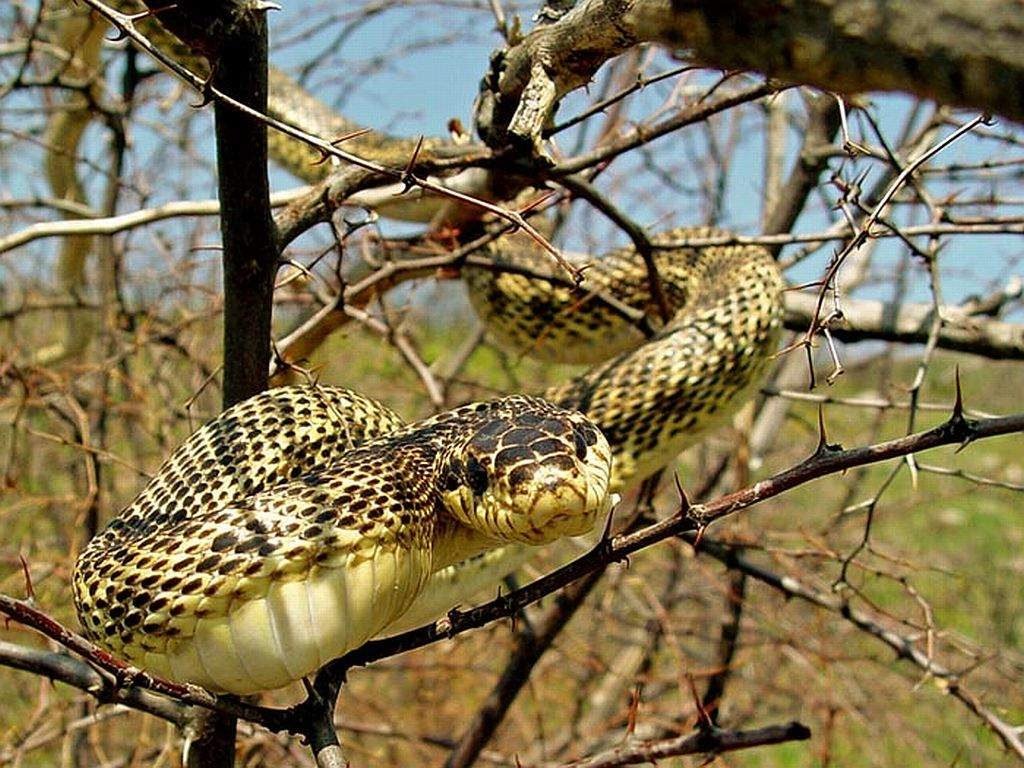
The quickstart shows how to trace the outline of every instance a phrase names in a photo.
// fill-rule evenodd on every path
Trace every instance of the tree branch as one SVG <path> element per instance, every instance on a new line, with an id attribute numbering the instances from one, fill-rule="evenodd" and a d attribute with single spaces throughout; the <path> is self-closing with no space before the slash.
<path id="1" fill-rule="evenodd" d="M 266 125 L 218 100 L 214 105 L 216 129 L 219 194 L 222 209 L 221 224 L 223 242 L 224 294 L 224 407 L 230 406 L 267 388 L 270 358 L 271 318 L 273 285 L 278 263 L 277 238 L 270 205 Z M 265 13 L 257 11 L 244 13 L 221 36 L 214 82 L 223 92 L 259 112 L 266 112 L 267 88 L 267 34 Z"/>
<path id="2" fill-rule="evenodd" d="M 935 661 L 930 655 L 920 650 L 912 640 L 884 626 L 863 611 L 851 606 L 844 595 L 825 592 L 793 577 L 780 575 L 755 563 L 740 553 L 737 548 L 718 541 L 700 542 L 699 551 L 707 553 L 728 566 L 773 588 L 787 597 L 794 597 L 837 614 L 857 628 L 889 646 L 899 659 L 909 661 L 929 675 L 940 680 L 942 689 L 957 699 L 986 725 L 1019 760 L 1024 761 L 1024 742 L 1018 729 L 1008 724 L 980 702 L 975 695 L 961 683 L 960 674 Z"/>
<path id="3" fill-rule="evenodd" d="M 976 0 L 968 4 L 954 0 L 797 0 L 733 0 L 711 4 L 699 0 L 639 0 L 627 15 L 638 38 L 690 49 L 698 62 L 722 68 L 755 70 L 783 80 L 818 86 L 828 90 L 849 93 L 898 90 L 950 104 L 1003 115 L 1017 121 L 1024 120 L 1024 16 L 1016 0 Z"/>
<path id="4" fill-rule="evenodd" d="M 491 147 L 517 141 L 539 150 L 543 134 L 562 96 L 588 84 L 602 64 L 641 42 L 657 42 L 688 50 L 703 65 L 729 70 L 755 70 L 780 79 L 847 93 L 899 90 L 1020 120 L 1024 119 L 1024 20 L 1016 0 L 987 0 L 966 4 L 952 0 L 865 2 L 861 0 L 736 0 L 711 4 L 697 0 L 584 0 L 552 24 L 539 25 L 519 43 L 494 58 L 477 103 L 477 126 Z"/>
<path id="5" fill-rule="evenodd" d="M 134 686 L 120 686 L 112 683 L 111 679 L 102 675 L 86 662 L 66 654 L 32 648 L 0 640 L 0 665 L 28 672 L 69 685 L 91 695 L 100 703 L 117 703 L 142 711 L 173 723 L 182 728 L 187 722 L 186 708 L 174 700 Z"/>
<path id="6" fill-rule="evenodd" d="M 784 725 L 770 726 L 752 730 L 736 731 L 713 728 L 699 730 L 694 733 L 670 739 L 626 745 L 585 759 L 566 764 L 564 768 L 614 768 L 618 766 L 642 764 L 654 764 L 659 760 L 671 757 L 696 754 L 715 755 L 762 746 L 810 739 L 811 733 L 807 727 L 796 721 Z"/>
<path id="7" fill-rule="evenodd" d="M 845 341 L 877 340 L 916 344 L 927 343 L 935 308 L 929 303 L 888 304 L 878 300 L 858 299 L 843 297 L 842 302 L 842 318 L 829 324 L 829 330 L 835 337 Z M 946 318 L 938 333 L 937 344 L 941 348 L 961 351 L 993 359 L 1024 359 L 1024 326 L 983 316 L 958 316 L 955 307 L 950 307 L 951 317 Z M 785 326 L 791 330 L 804 331 L 812 324 L 817 308 L 817 296 L 805 293 L 791 292 L 785 295 Z"/>

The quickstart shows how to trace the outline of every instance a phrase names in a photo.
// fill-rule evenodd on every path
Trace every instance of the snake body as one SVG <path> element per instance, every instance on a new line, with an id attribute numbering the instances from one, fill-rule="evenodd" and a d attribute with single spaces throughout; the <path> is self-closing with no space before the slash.
<path id="1" fill-rule="evenodd" d="M 646 266 L 633 248 L 617 250 L 589 266 L 582 292 L 545 272 L 544 257 L 504 237 L 491 247 L 497 269 L 464 268 L 472 303 L 497 341 L 543 359 L 592 364 L 584 374 L 535 398 L 516 396 L 470 405 L 409 425 L 371 398 L 336 387 L 284 387 L 239 403 L 195 433 L 168 458 L 149 485 L 80 555 L 73 578 L 75 602 L 85 633 L 99 644 L 166 678 L 239 694 L 282 687 L 375 636 L 429 619 L 515 567 L 535 545 L 588 531 L 609 505 L 609 497 L 665 464 L 746 398 L 774 352 L 781 326 L 781 276 L 771 255 L 757 247 L 675 248 L 672 240 L 712 234 L 710 230 L 681 230 L 656 236 L 655 264 L 674 314 L 650 340 L 600 298 L 608 295 L 652 317 L 656 315 Z M 272 70 L 270 112 L 331 140 L 357 128 Z M 345 148 L 387 164 L 402 166 L 414 150 L 413 143 L 375 134 L 354 138 Z M 270 133 L 275 158 L 305 180 L 316 181 L 325 173 L 307 147 Z M 146 32 L 162 49 L 201 72 L 204 65 L 156 23 Z M 435 140 L 424 144 L 419 156 L 459 151 L 453 144 Z"/>
<path id="2" fill-rule="evenodd" d="M 241 402 L 199 430 L 171 455 L 146 489 L 81 553 L 74 578 L 76 603 L 85 633 L 117 654 L 166 678 L 240 694 L 285 686 L 378 633 L 404 613 L 433 572 L 506 542 L 537 544 L 588 531 L 607 508 L 611 452 L 601 433 L 585 418 L 533 397 L 515 396 L 469 405 L 405 427 L 389 409 L 370 399 L 337 387 L 286 387 Z"/>
<path id="3" fill-rule="evenodd" d="M 668 463 L 703 432 L 731 413 L 732 407 L 746 400 L 774 352 L 781 330 L 783 281 L 773 257 L 761 247 L 714 246 L 696 249 L 668 247 L 673 241 L 722 235 L 723 231 L 709 228 L 685 228 L 658 234 L 652 240 L 656 248 L 655 263 L 674 313 L 669 322 L 651 339 L 644 342 L 640 330 L 597 298 L 603 292 L 652 317 L 656 314 L 644 262 L 632 247 L 617 250 L 587 266 L 583 293 L 560 284 L 511 271 L 471 270 L 465 275 L 473 305 L 490 330 L 506 344 L 551 361 L 590 363 L 609 357 L 569 383 L 544 392 L 544 398 L 588 415 L 608 438 L 615 456 L 611 488 L 616 492 Z M 513 249 L 494 253 L 498 266 L 519 267 L 529 258 L 529 252 Z M 533 272 L 543 262 L 533 255 Z"/>
<path id="4" fill-rule="evenodd" d="M 539 399 L 520 396 L 466 406 L 408 426 L 380 402 L 334 387 L 287 387 L 264 393 L 233 407 L 195 433 L 169 457 L 150 484 L 81 554 L 73 577 L 76 606 L 88 637 L 164 677 L 239 694 L 284 686 L 374 636 L 428 617 L 485 581 L 514 567 L 524 547 L 587 532 L 609 504 L 609 495 L 668 462 L 698 435 L 742 401 L 772 355 L 781 325 L 780 275 L 772 257 L 758 247 L 663 250 L 672 295 L 683 299 L 673 318 L 652 340 L 616 355 Z M 467 276 L 475 302 L 502 338 L 545 338 L 547 356 L 568 337 L 580 344 L 593 320 L 569 289 L 538 278 L 483 270 Z M 630 248 L 588 271 L 592 282 L 614 281 L 629 266 Z M 644 263 L 633 253 L 631 300 L 641 309 L 650 304 L 646 283 L 636 276 Z M 510 546 L 496 557 L 474 557 Z"/>

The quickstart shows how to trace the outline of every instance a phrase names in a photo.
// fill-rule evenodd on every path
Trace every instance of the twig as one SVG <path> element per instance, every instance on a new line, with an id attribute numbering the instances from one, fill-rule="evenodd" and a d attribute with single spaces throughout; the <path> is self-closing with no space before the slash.
<path id="1" fill-rule="evenodd" d="M 579 608 L 604 574 L 604 569 L 597 569 L 568 587 L 560 594 L 554 606 L 539 620 L 521 628 L 517 634 L 516 647 L 501 676 L 461 736 L 445 762 L 445 768 L 466 768 L 474 763 L 521 689 L 528 681 L 535 665 Z"/>
<path id="2" fill-rule="evenodd" d="M 642 764 L 653 764 L 662 759 L 678 756 L 698 754 L 715 755 L 762 746 L 810 739 L 811 733 L 807 727 L 796 721 L 787 724 L 742 731 L 725 730 L 714 728 L 704 729 L 688 735 L 675 738 L 623 746 L 585 759 L 564 764 L 564 768 L 614 768 L 618 766 Z"/>
<path id="3" fill-rule="evenodd" d="M 0 238 L 0 253 L 12 250 L 33 241 L 54 237 L 89 235 L 110 235 L 130 230 L 148 224 L 178 217 L 215 216 L 220 214 L 220 204 L 218 200 L 201 200 L 197 201 L 173 201 L 156 207 L 108 217 L 90 216 L 75 220 L 64 220 L 32 224 L 13 234 Z M 271 206 L 282 207 L 306 195 L 309 188 L 304 187 L 277 193 L 271 196 Z"/>
<path id="4" fill-rule="evenodd" d="M 710 678 L 700 703 L 702 711 L 706 713 L 711 722 L 717 723 L 722 698 L 727 683 L 732 671 L 732 664 L 738 645 L 744 604 L 746 597 L 746 576 L 742 572 L 732 571 L 729 576 L 727 587 L 727 609 L 726 616 L 721 625 L 716 662 L 717 668 Z"/>
<path id="5" fill-rule="evenodd" d="M 942 689 L 959 700 L 966 708 L 982 720 L 1019 759 L 1024 763 L 1024 744 L 1020 729 L 1009 725 L 981 703 L 961 682 L 959 674 L 939 664 L 928 654 L 921 651 L 913 641 L 881 625 L 866 613 L 851 606 L 842 595 L 824 592 L 791 576 L 782 576 L 756 564 L 733 548 L 716 541 L 704 540 L 699 547 L 711 556 L 790 597 L 795 597 L 838 614 L 848 622 L 892 648 L 898 658 L 911 662 L 936 679 L 943 681 Z"/>

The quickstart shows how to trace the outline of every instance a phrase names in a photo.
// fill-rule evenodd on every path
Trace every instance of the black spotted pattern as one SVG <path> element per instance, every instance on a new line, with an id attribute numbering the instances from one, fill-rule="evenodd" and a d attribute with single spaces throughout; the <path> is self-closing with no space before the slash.
<path id="1" fill-rule="evenodd" d="M 383 406 L 347 390 L 331 387 L 288 387 L 265 392 L 230 409 L 191 436 L 172 455 L 142 493 L 90 543 L 77 561 L 74 584 L 76 606 L 87 636 L 111 649 L 137 659 L 146 651 L 161 652 L 170 637 L 189 637 L 198 618 L 226 615 L 236 604 L 262 596 L 274 580 L 304 574 L 316 566 L 329 566 L 358 551 L 429 549 L 438 533 L 442 490 L 466 485 L 478 496 L 487 490 L 496 465 L 482 446 L 514 451 L 509 441 L 527 440 L 529 456 L 545 461 L 545 441 L 555 440 L 566 454 L 565 435 L 597 433 L 583 418 L 537 398 L 517 396 L 466 406 L 409 426 Z"/>

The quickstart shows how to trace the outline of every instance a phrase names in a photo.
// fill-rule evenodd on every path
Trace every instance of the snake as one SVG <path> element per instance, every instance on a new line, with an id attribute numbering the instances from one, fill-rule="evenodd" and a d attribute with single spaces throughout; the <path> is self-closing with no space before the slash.
<path id="1" fill-rule="evenodd" d="M 491 265 L 462 266 L 471 304 L 496 343 L 542 359 L 590 366 L 575 378 L 541 392 L 473 403 L 409 424 L 372 397 L 331 385 L 282 386 L 236 404 L 195 432 L 167 458 L 148 485 L 80 552 L 71 581 L 83 633 L 98 645 L 160 677 L 221 693 L 248 694 L 287 686 L 371 639 L 425 622 L 518 566 L 538 546 L 591 531 L 620 493 L 665 465 L 749 398 L 772 359 L 781 332 L 783 279 L 772 255 L 760 246 L 678 247 L 677 241 L 724 235 L 712 228 L 683 228 L 653 235 L 651 259 L 672 314 L 649 337 L 603 296 L 659 322 L 648 265 L 634 247 L 620 248 L 588 261 L 581 286 L 564 281 L 536 247 L 505 236 L 487 246 Z M 271 72 L 272 110 L 324 136 L 350 132 L 353 126 L 298 89 Z M 292 141 L 275 154 L 301 178 L 315 166 Z M 352 150 L 384 160 L 393 149 L 407 156 L 405 144 L 377 140 Z M 449 145 L 439 141 L 425 150 L 443 153 Z"/>
<path id="2" fill-rule="evenodd" d="M 380 634 L 397 631 L 511 568 L 523 552 L 563 537 L 585 534 L 606 513 L 615 494 L 664 465 L 749 396 L 772 357 L 780 334 L 782 280 L 775 260 L 755 245 L 659 249 L 657 260 L 669 297 L 681 303 L 661 331 L 634 348 L 628 321 L 594 312 L 572 287 L 520 272 L 481 269 L 466 276 L 474 305 L 502 343 L 529 340 L 524 350 L 552 360 L 559 348 L 619 353 L 535 397 L 518 395 L 467 405 L 409 425 L 374 399 L 338 387 L 300 385 L 273 389 L 234 406 L 193 434 L 167 459 L 150 483 L 80 554 L 73 577 L 74 598 L 83 629 L 90 640 L 162 677 L 236 695 L 283 687 Z M 587 276 L 641 310 L 652 304 L 643 261 L 632 247 L 595 260 Z M 695 233 L 684 229 L 655 237 L 655 245 Z M 507 259 L 517 264 L 529 254 L 512 250 Z"/>
<path id="3" fill-rule="evenodd" d="M 195 433 L 171 455 L 146 489 L 84 550 L 77 563 L 74 585 L 77 608 L 87 634 L 115 653 L 162 677 L 238 694 L 278 688 L 300 678 L 380 632 L 407 610 L 432 572 L 467 559 L 504 541 L 536 545 L 588 531 L 609 505 L 610 448 L 598 429 L 586 418 L 538 398 L 514 396 L 468 405 L 407 426 L 384 405 L 337 386 L 297 386 L 274 389 L 238 404 Z"/>

